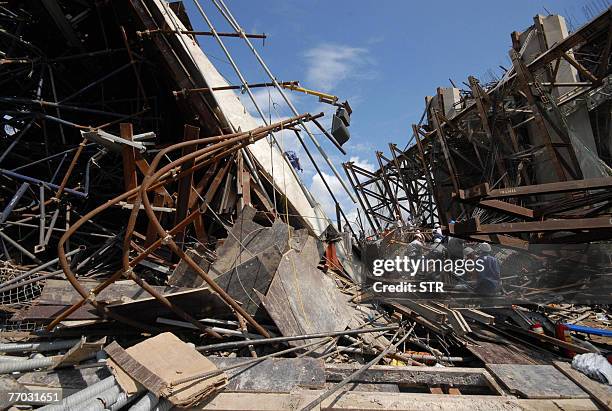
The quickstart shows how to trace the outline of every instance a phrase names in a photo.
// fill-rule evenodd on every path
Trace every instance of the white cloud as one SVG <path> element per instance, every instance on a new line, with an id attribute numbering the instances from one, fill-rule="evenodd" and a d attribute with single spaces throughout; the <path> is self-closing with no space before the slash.
<path id="1" fill-rule="evenodd" d="M 331 219 L 335 220 L 336 212 L 335 204 L 320 175 L 318 174 L 314 174 L 310 187 L 310 191 L 314 198 L 321 206 L 326 215 Z M 345 212 L 349 211 L 347 207 L 351 206 L 352 203 L 338 179 L 333 174 L 329 174 L 322 172 L 323 177 L 329 186 L 331 190 Z"/>
<path id="2" fill-rule="evenodd" d="M 354 157 L 350 157 L 350 162 L 352 162 L 358 167 L 365 169 L 369 171 L 374 171 L 377 167 L 371 162 L 366 159 L 361 159 L 361 158 L 357 156 L 352 156 Z"/>
<path id="3" fill-rule="evenodd" d="M 308 65 L 306 73 L 307 86 L 325 91 L 330 91 L 341 82 L 346 79 L 353 77 L 361 77 L 372 74 L 367 72 L 367 66 L 371 65 L 372 61 L 366 48 L 353 47 L 345 45 L 326 43 L 305 51 L 304 56 L 308 61 Z"/>

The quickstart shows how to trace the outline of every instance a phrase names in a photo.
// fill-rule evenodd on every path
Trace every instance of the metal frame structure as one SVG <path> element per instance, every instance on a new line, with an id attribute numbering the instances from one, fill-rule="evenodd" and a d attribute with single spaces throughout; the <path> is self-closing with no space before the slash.
<path id="1" fill-rule="evenodd" d="M 532 27 L 523 33 L 513 32 L 510 55 L 513 65 L 500 80 L 484 85 L 473 77 L 469 77 L 466 90 L 438 88 L 436 95 L 426 99 L 426 122 L 412 127 L 414 143 L 403 152 L 390 144 L 391 157 L 377 153 L 380 168 L 375 171 L 364 170 L 351 163 L 343 165 L 371 227 L 380 232 L 400 222 L 408 212 L 414 225 L 430 226 L 437 220 L 456 236 L 509 244 L 555 241 L 580 242 L 612 237 L 611 205 L 612 162 L 609 139 L 612 78 L 610 68 L 610 55 L 612 44 L 612 9 L 608 9 L 580 29 L 553 44 L 545 27 L 545 16 L 536 16 Z M 593 135 L 594 147 L 584 142 L 588 133 Z M 564 80 L 560 73 L 574 73 L 571 81 Z"/>

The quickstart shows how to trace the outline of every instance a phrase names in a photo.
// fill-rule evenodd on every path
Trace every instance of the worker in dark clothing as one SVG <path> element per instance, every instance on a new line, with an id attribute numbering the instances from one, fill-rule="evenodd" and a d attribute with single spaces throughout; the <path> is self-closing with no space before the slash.
<path id="1" fill-rule="evenodd" d="M 492 250 L 490 245 L 486 243 L 482 243 L 478 245 L 479 256 L 483 266 L 483 270 L 478 272 L 476 284 L 474 290 L 477 294 L 484 295 L 498 295 L 501 289 L 500 265 L 498 259 L 491 254 Z"/>
<path id="2" fill-rule="evenodd" d="M 295 169 L 298 171 L 303 172 L 303 170 L 301 166 L 300 161 L 297 155 L 294 151 L 286 151 L 286 156 L 290 163 L 293 167 Z"/>

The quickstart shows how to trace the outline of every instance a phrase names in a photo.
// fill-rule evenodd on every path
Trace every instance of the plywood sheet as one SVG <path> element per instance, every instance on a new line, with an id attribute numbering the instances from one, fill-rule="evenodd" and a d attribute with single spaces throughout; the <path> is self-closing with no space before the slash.
<path id="1" fill-rule="evenodd" d="M 589 395 L 552 365 L 530 365 L 508 364 L 486 364 L 487 369 L 512 392 L 524 398 L 537 399 L 589 398 Z"/>

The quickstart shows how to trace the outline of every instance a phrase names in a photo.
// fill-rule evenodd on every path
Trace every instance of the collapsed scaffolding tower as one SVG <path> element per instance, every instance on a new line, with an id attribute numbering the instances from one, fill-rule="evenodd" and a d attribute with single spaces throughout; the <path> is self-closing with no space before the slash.
<path id="1" fill-rule="evenodd" d="M 534 25 L 522 32 L 512 32 L 511 66 L 498 81 L 483 85 L 474 77 L 469 77 L 466 89 L 439 87 L 435 96 L 426 98 L 426 109 L 422 122 L 412 126 L 411 146 L 404 151 L 390 144 L 390 157 L 377 152 L 379 169 L 371 173 L 350 162 L 343 165 L 371 228 L 378 232 L 391 228 L 398 222 L 430 227 L 438 221 L 454 236 L 470 239 L 524 247 L 527 243 L 586 242 L 611 238 L 612 174 L 612 150 L 610 121 L 612 81 L 610 75 L 611 26 L 612 11 L 608 9 L 575 32 L 569 35 L 564 19 L 556 15 L 534 17 Z"/>

